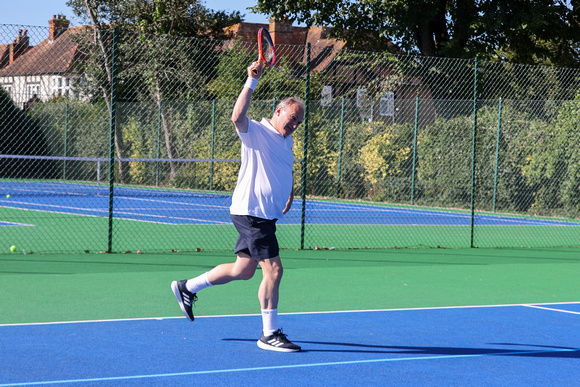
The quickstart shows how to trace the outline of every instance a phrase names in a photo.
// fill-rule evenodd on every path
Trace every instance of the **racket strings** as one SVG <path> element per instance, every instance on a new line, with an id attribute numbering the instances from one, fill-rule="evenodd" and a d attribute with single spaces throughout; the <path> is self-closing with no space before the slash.
<path id="1" fill-rule="evenodd" d="M 265 36 L 266 35 L 262 35 L 261 38 L 261 43 L 263 59 L 266 62 L 270 65 L 274 63 L 275 57 L 272 41 Z"/>
<path id="2" fill-rule="evenodd" d="M 274 55 L 273 56 L 273 52 L 271 48 L 272 47 L 268 47 L 268 49 L 266 49 L 264 53 L 264 57 L 269 64 L 272 64 Z"/>

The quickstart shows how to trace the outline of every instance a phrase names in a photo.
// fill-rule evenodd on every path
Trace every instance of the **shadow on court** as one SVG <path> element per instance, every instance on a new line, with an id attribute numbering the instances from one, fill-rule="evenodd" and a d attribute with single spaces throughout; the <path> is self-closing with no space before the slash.
<path id="1" fill-rule="evenodd" d="M 500 346 L 523 346 L 531 348 L 538 348 L 537 351 L 523 350 L 514 350 L 495 348 L 476 348 L 444 347 L 398 346 L 359 344 L 355 343 L 306 341 L 294 340 L 295 343 L 301 345 L 303 348 L 301 352 L 325 352 L 348 353 L 375 354 L 396 354 L 419 355 L 433 356 L 437 355 L 452 356 L 475 355 L 514 356 L 551 357 L 574 358 L 580 358 L 580 349 L 571 347 L 549 346 L 529 344 L 489 344 Z M 242 339 L 226 338 L 222 341 L 244 342 L 253 344 L 257 343 L 255 339 Z M 309 349 L 309 346 L 322 347 L 317 349 Z"/>

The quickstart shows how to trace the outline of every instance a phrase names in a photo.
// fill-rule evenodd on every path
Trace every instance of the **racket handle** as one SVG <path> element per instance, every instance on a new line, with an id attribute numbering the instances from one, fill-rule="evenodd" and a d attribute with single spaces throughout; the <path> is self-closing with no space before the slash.
<path id="1" fill-rule="evenodd" d="M 254 75 L 258 75 L 258 69 L 255 67 L 251 69 L 251 70 Z M 258 59 L 258 63 L 261 65 L 265 64 L 264 63 L 263 61 L 259 60 Z"/>

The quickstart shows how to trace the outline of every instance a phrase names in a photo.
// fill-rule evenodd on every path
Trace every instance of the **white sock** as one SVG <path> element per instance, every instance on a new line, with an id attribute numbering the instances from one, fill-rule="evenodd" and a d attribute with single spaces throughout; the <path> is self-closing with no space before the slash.
<path id="1" fill-rule="evenodd" d="M 192 293 L 196 293 L 205 288 L 213 285 L 209 282 L 208 278 L 208 274 L 207 272 L 195 278 L 194 278 L 187 281 L 185 285 L 187 289 L 188 290 Z"/>
<path id="2" fill-rule="evenodd" d="M 262 314 L 263 328 L 263 332 L 264 336 L 271 336 L 274 332 L 278 330 L 277 321 L 277 309 L 271 309 L 269 310 L 265 309 L 260 310 Z"/>

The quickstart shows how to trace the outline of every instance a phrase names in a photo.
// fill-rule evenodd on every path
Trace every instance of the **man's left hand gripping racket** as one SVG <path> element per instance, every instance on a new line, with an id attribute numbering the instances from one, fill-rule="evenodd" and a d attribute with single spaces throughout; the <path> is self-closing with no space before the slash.
<path id="1" fill-rule="evenodd" d="M 259 52 L 258 57 L 258 62 L 270 66 L 274 65 L 276 60 L 275 51 L 274 45 L 271 37 L 268 31 L 264 28 L 260 28 L 258 32 L 258 48 Z M 258 73 L 258 69 L 255 68 L 251 70 L 256 76 Z"/>

